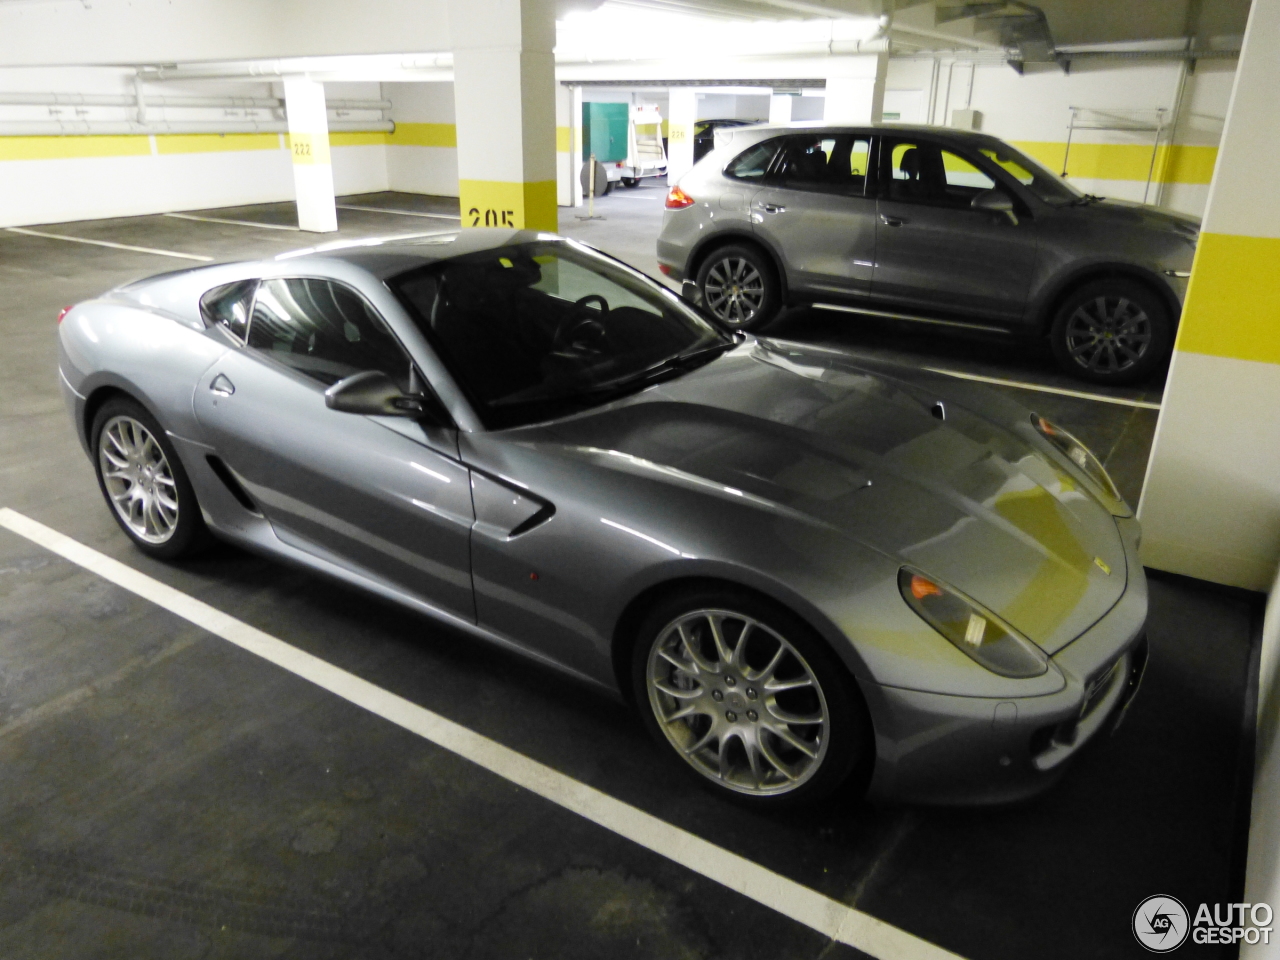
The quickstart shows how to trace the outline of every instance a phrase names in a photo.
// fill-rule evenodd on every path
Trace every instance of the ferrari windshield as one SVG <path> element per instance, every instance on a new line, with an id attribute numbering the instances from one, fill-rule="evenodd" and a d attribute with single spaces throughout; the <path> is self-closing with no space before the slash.
<path id="1" fill-rule="evenodd" d="M 569 241 L 551 240 L 502 247 L 462 256 L 394 277 L 388 282 L 469 397 L 486 427 L 497 429 L 533 423 L 603 403 L 712 358 L 734 342 L 667 289 L 604 256 Z"/>

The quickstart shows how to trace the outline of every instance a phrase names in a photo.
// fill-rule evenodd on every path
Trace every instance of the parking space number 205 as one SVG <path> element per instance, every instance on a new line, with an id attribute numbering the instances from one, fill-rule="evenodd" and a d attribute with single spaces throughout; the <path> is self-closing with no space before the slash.
<path id="1" fill-rule="evenodd" d="M 515 227 L 514 210 L 499 210 L 491 208 L 482 209 L 475 206 L 468 211 L 468 215 L 471 219 L 471 226 L 476 227 L 482 226 L 491 227 L 508 226 Z"/>

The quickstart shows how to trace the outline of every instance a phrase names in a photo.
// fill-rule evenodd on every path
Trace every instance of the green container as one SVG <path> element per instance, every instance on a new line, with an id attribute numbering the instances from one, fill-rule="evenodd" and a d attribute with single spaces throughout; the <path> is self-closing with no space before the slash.
<path id="1" fill-rule="evenodd" d="M 583 102 L 583 160 L 594 154 L 599 163 L 612 163 L 627 160 L 628 143 L 629 106 L 624 103 L 607 103 Z"/>

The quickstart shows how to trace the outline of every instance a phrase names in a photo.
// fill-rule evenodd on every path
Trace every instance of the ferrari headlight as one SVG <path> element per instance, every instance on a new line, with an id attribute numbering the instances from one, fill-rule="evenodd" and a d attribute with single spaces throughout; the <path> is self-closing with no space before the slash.
<path id="1" fill-rule="evenodd" d="M 1040 416 L 1032 414 L 1032 423 L 1038 431 L 1080 469 L 1109 498 L 1120 504 L 1125 503 L 1122 496 L 1099 460 L 1086 446 L 1070 433 Z"/>
<path id="2" fill-rule="evenodd" d="M 917 614 L 965 654 L 987 669 L 1002 676 L 1014 678 L 1029 678 L 1043 675 L 1048 669 L 1048 658 L 1039 648 L 988 612 L 977 607 L 972 601 L 908 568 L 901 568 L 899 575 L 899 587 L 906 602 Z"/>

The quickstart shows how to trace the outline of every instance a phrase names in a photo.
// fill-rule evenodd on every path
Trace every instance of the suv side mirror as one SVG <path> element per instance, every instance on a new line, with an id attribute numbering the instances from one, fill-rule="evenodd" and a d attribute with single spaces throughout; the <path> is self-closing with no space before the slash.
<path id="1" fill-rule="evenodd" d="M 982 191 L 971 200 L 971 207 L 976 210 L 1007 215 L 1013 225 L 1017 225 L 1019 221 L 1015 212 L 1012 198 L 1005 192 L 997 188 L 993 188 Z"/>
<path id="2" fill-rule="evenodd" d="M 382 371 L 365 371 L 346 378 L 334 384 L 325 391 L 326 406 L 331 409 L 355 414 L 412 417 L 421 417 L 424 413 L 424 405 L 421 397 L 403 394 L 392 378 Z"/>

